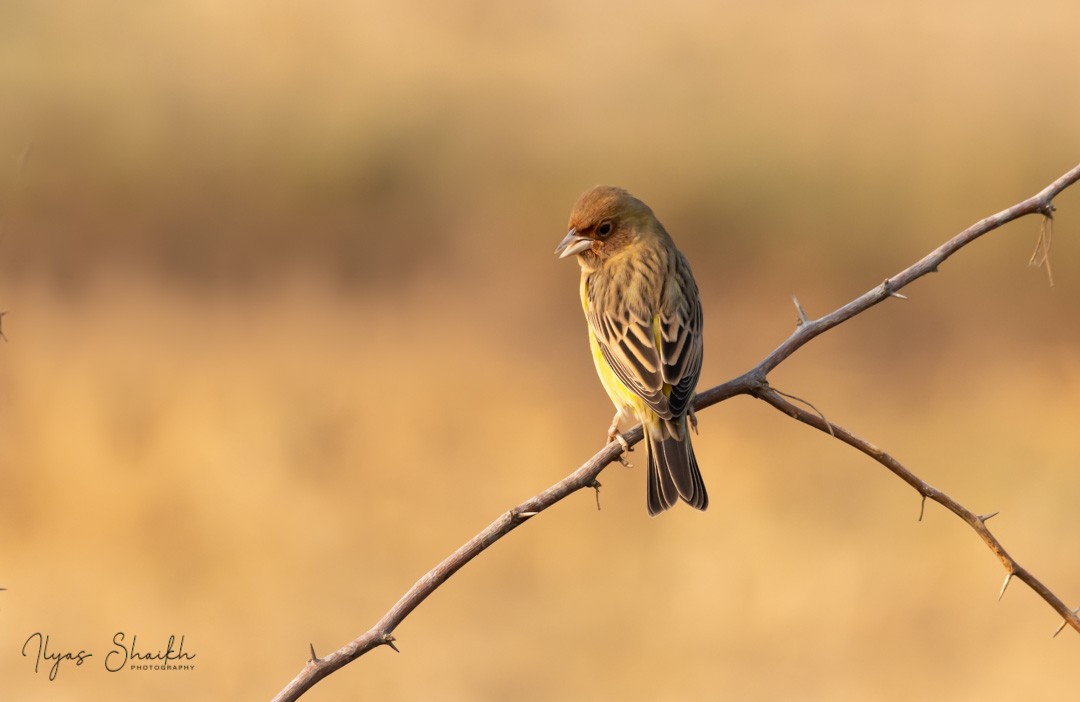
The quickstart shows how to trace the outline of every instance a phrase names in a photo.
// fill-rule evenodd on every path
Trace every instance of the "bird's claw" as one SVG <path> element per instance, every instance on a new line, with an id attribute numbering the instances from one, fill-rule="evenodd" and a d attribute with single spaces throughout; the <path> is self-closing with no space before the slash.
<path id="1" fill-rule="evenodd" d="M 627 467 L 633 467 L 625 458 L 625 453 L 629 452 L 633 450 L 626 438 L 613 427 L 609 432 L 608 438 L 609 442 L 616 441 L 620 444 L 622 451 L 616 459 L 623 465 Z"/>
<path id="2" fill-rule="evenodd" d="M 608 437 L 608 442 L 616 441 L 621 445 L 623 452 L 629 452 L 633 450 L 626 438 L 614 427 L 609 430 Z"/>
<path id="3" fill-rule="evenodd" d="M 624 454 L 633 450 L 626 438 L 619 432 L 619 421 L 623 414 L 622 409 L 616 411 L 611 424 L 609 427 L 607 437 L 609 443 L 613 441 L 618 441 L 622 449 L 622 453 L 616 458 L 623 466 L 632 467 L 626 459 Z"/>

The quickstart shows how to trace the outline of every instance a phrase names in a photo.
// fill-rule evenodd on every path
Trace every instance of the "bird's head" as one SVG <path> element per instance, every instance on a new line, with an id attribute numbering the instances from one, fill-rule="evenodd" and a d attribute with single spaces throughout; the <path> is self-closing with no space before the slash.
<path id="1" fill-rule="evenodd" d="M 568 232 L 554 252 L 562 258 L 577 254 L 582 267 L 589 270 L 597 269 L 604 261 L 633 243 L 644 233 L 653 229 L 650 225 L 656 221 L 650 208 L 625 190 L 611 186 L 596 186 L 583 194 L 575 204 L 570 216 Z"/>

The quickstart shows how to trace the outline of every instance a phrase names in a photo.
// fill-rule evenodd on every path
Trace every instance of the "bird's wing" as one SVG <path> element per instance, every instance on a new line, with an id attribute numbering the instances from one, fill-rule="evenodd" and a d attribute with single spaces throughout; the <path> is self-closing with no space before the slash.
<path id="1" fill-rule="evenodd" d="M 659 352 L 662 365 L 662 381 L 672 387 L 667 398 L 669 412 L 675 417 L 683 415 L 687 410 L 700 374 L 703 353 L 702 332 L 702 312 L 698 290 L 687 263 L 681 254 L 677 254 L 673 273 L 666 281 L 658 318 L 659 336 Z"/>
<path id="2" fill-rule="evenodd" d="M 656 347 L 654 326 L 651 320 L 632 317 L 625 309 L 609 312 L 589 310 L 589 322 L 605 360 L 622 383 L 639 397 L 660 416 L 668 416 L 668 401 L 664 393 L 660 358 Z"/>
<path id="3" fill-rule="evenodd" d="M 648 295 L 639 281 L 629 281 L 621 276 L 597 277 L 588 288 L 587 318 L 604 358 L 620 380 L 662 418 L 669 419 L 684 414 L 701 369 L 701 312 L 696 287 L 684 260 L 680 260 L 665 281 L 659 295 Z M 647 300 L 659 297 L 661 310 L 655 311 Z M 627 290 L 636 290 L 638 294 L 625 294 Z M 619 289 L 618 295 L 613 288 L 616 283 Z"/>

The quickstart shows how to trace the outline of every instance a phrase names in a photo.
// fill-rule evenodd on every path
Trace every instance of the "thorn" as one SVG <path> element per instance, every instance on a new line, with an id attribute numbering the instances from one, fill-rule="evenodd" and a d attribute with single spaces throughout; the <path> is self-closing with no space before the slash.
<path id="1" fill-rule="evenodd" d="M 540 513 L 537 511 L 519 511 L 516 507 L 509 510 L 507 514 L 512 524 L 517 525 L 523 523 L 529 519 Z"/>
<path id="2" fill-rule="evenodd" d="M 987 515 L 982 515 L 978 517 L 978 520 L 983 523 L 987 521 L 1000 513 L 998 510 L 992 513 Z"/>
<path id="3" fill-rule="evenodd" d="M 1068 621 L 1064 619 L 1060 625 L 1051 637 L 1056 638 L 1059 633 L 1064 629 L 1068 622 Z M 1080 613 L 1080 608 L 1072 610 L 1073 614 L 1077 614 Z"/>
<path id="4" fill-rule="evenodd" d="M 311 657 L 309 661 L 313 663 L 319 661 L 319 659 L 315 652 L 314 648 L 312 643 L 309 643 Z"/>
<path id="5" fill-rule="evenodd" d="M 891 279 L 886 279 L 882 284 L 882 289 L 888 296 L 906 300 L 907 296 L 895 291 L 891 290 L 892 284 Z"/>
<path id="6" fill-rule="evenodd" d="M 918 519 L 919 522 L 923 521 L 925 510 L 925 506 L 927 497 L 925 494 L 921 494 L 921 500 L 920 511 Z"/>
<path id="7" fill-rule="evenodd" d="M 797 326 L 801 326 L 807 324 L 809 321 L 807 316 L 797 297 L 793 293 L 792 300 L 796 309 L 798 317 Z"/>
<path id="8" fill-rule="evenodd" d="M 593 488 L 595 492 L 596 504 L 598 512 L 601 510 L 600 501 L 600 492 L 601 484 L 598 480 L 594 479 L 588 486 Z"/>
<path id="9" fill-rule="evenodd" d="M 1014 575 L 1014 573 L 1010 571 L 1004 581 L 999 593 L 998 600 L 1000 602 L 1004 594 Z"/>
<path id="10" fill-rule="evenodd" d="M 383 636 L 382 643 L 388 646 L 396 652 L 400 654 L 400 651 L 395 644 L 395 638 L 391 635 L 387 634 Z"/>

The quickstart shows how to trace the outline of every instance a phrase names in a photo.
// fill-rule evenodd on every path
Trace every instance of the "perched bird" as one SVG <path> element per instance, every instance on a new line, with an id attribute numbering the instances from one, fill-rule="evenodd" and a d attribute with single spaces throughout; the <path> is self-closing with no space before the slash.
<path id="1" fill-rule="evenodd" d="M 569 222 L 569 231 L 554 252 L 561 258 L 576 255 L 581 268 L 580 293 L 589 331 L 590 344 L 598 376 L 617 410 L 607 436 L 630 448 L 618 429 L 620 419 L 635 417 L 642 423 L 648 459 L 647 511 L 654 516 L 672 507 L 679 498 L 701 511 L 707 508 L 708 498 L 689 438 L 687 416 L 697 427 L 690 404 L 700 373 L 702 357 L 702 313 L 697 286 L 688 264 L 650 208 L 622 188 L 598 186 L 584 193 L 573 207 Z"/>

